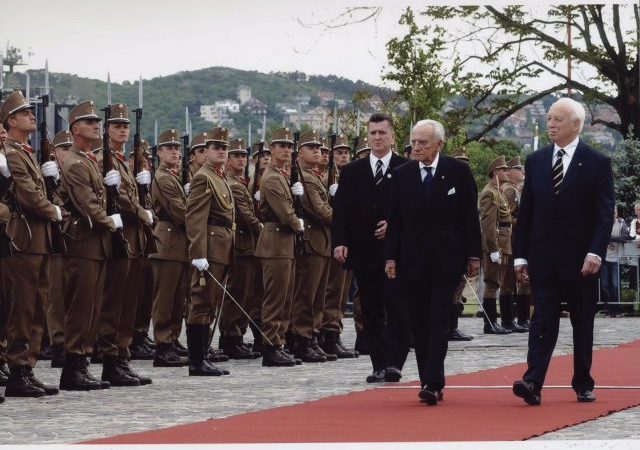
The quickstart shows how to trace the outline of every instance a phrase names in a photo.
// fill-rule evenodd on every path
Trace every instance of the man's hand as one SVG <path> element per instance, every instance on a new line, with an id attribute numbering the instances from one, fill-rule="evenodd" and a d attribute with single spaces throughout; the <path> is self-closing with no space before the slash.
<path id="1" fill-rule="evenodd" d="M 385 237 L 386 232 L 387 228 L 387 222 L 386 220 L 382 220 L 377 223 L 377 227 L 374 233 L 375 238 L 379 240 L 383 240 Z"/>
<path id="2" fill-rule="evenodd" d="M 114 226 L 116 229 L 120 229 L 123 228 L 123 223 L 120 214 L 114 214 L 110 216 L 109 216 L 112 220 L 114 222 Z"/>
<path id="3" fill-rule="evenodd" d="M 529 282 L 528 265 L 524 264 L 520 264 L 522 265 L 516 265 L 514 268 L 515 274 L 518 282 L 522 283 L 523 284 L 528 284 Z"/>
<path id="4" fill-rule="evenodd" d="M 149 219 L 145 222 L 149 225 L 152 225 L 153 223 L 153 212 L 150 210 L 145 210 L 145 213 L 146 211 L 148 217 L 146 218 Z"/>
<path id="5" fill-rule="evenodd" d="M 336 183 L 335 183 L 329 186 L 329 193 L 331 197 L 334 197 L 336 193 L 338 188 L 338 184 Z"/>
<path id="6" fill-rule="evenodd" d="M 599 259 L 592 255 L 586 255 L 581 272 L 582 276 L 585 277 L 591 276 L 597 274 L 600 269 L 601 263 Z"/>
<path id="7" fill-rule="evenodd" d="M 151 184 L 151 174 L 148 170 L 142 169 L 135 177 L 137 184 L 142 185 L 147 185 L 147 186 Z"/>
<path id="8" fill-rule="evenodd" d="M 119 190 L 119 187 L 121 183 L 121 178 L 120 174 L 117 170 L 113 169 L 108 172 L 104 178 L 104 183 L 108 186 L 116 186 Z"/>
<path id="9" fill-rule="evenodd" d="M 186 183 L 183 187 L 184 187 L 185 195 L 188 196 L 190 191 L 190 183 Z"/>
<path id="10" fill-rule="evenodd" d="M 386 260 L 385 270 L 386 276 L 387 274 L 388 279 L 392 280 L 396 278 L 396 264 L 394 260 L 388 260 L 387 262 Z"/>
<path id="11" fill-rule="evenodd" d="M 304 195 L 304 189 L 302 183 L 298 181 L 291 186 L 291 190 L 292 194 L 296 196 L 300 196 Z"/>
<path id="12" fill-rule="evenodd" d="M 337 246 L 334 250 L 333 254 L 335 259 L 339 262 L 344 264 L 348 256 L 348 248 L 345 246 Z"/>
<path id="13" fill-rule="evenodd" d="M 472 278 L 470 277 L 474 277 L 478 275 L 480 270 L 480 259 L 478 258 L 468 258 L 467 265 L 467 277 Z"/>
<path id="14" fill-rule="evenodd" d="M 261 197 L 259 189 L 258 191 L 256 191 L 253 197 L 254 197 L 255 201 L 259 202 L 261 201 Z"/>

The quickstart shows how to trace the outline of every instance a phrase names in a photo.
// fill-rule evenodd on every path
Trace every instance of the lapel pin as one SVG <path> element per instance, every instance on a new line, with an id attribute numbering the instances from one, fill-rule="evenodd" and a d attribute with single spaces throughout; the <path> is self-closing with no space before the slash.
<path id="1" fill-rule="evenodd" d="M 392 178 L 392 175 L 391 174 L 387 174 L 387 178 L 390 179 Z"/>

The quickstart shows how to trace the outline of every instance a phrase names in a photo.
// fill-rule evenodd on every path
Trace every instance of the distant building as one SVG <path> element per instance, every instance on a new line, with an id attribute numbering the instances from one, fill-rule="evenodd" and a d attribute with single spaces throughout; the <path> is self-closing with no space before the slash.
<path id="1" fill-rule="evenodd" d="M 287 123 L 294 124 L 297 128 L 306 125 L 315 130 L 322 132 L 327 132 L 332 122 L 331 116 L 331 112 L 326 108 L 320 106 L 299 114 L 297 110 L 291 109 L 286 110 L 284 117 L 284 121 Z"/>
<path id="2" fill-rule="evenodd" d="M 240 103 L 241 107 L 242 106 L 246 103 L 252 98 L 252 94 L 251 89 L 250 87 L 244 85 L 240 85 L 237 90 L 237 98 Z"/>
<path id="3" fill-rule="evenodd" d="M 242 103 L 242 108 L 246 110 L 250 113 L 256 115 L 262 115 L 266 113 L 267 109 L 267 105 L 261 101 L 257 99 L 252 97 L 243 104 Z"/>
<path id="4" fill-rule="evenodd" d="M 335 94 L 334 92 L 326 91 L 320 91 L 316 94 L 320 99 L 320 104 L 323 106 L 327 106 L 329 102 L 335 99 Z"/>
<path id="5" fill-rule="evenodd" d="M 229 114 L 237 114 L 240 110 L 240 104 L 232 100 L 226 99 L 221 101 L 217 101 L 212 105 L 201 105 L 200 110 L 200 117 L 204 120 L 218 125 L 234 123 Z"/>

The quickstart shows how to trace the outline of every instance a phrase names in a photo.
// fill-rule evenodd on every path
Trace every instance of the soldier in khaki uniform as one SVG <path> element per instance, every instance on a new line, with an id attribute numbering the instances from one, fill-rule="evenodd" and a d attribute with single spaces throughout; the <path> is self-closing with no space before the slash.
<path id="1" fill-rule="evenodd" d="M 353 271 L 344 269 L 343 265 L 334 258 L 330 258 L 329 267 L 329 274 L 326 292 L 324 309 L 322 313 L 320 334 L 320 345 L 327 354 L 335 354 L 339 358 L 355 358 L 359 356 L 358 352 L 345 348 L 340 337 L 343 330 L 343 319 L 347 301 L 353 277 Z M 336 169 L 336 183 L 329 187 L 329 193 L 332 198 L 338 187 L 340 170 L 351 161 L 350 149 L 347 136 L 341 134 L 337 136 L 333 152 L 333 159 Z"/>
<path id="2" fill-rule="evenodd" d="M 258 292 L 253 292 L 255 273 L 259 268 L 258 263 L 254 255 L 255 248 L 262 226 L 255 214 L 255 210 L 251 195 L 247 188 L 248 182 L 244 176 L 248 153 L 243 139 L 233 139 L 229 151 L 229 159 L 227 164 L 226 177 L 234 198 L 236 219 L 235 240 L 235 261 L 228 271 L 227 286 L 229 293 L 242 307 L 247 313 L 260 307 L 261 297 Z M 260 357 L 260 353 L 251 350 L 243 344 L 243 336 L 249 325 L 249 321 L 246 315 L 228 298 L 223 304 L 220 320 L 220 348 L 232 359 L 252 359 Z M 254 342 L 260 340 L 260 336 L 254 336 Z"/>
<path id="3" fill-rule="evenodd" d="M 496 301 L 497 293 L 502 284 L 511 250 L 511 216 L 508 203 L 500 191 L 500 184 L 508 180 L 508 169 L 504 157 L 500 156 L 491 163 L 488 172 L 490 180 L 479 194 L 479 209 L 483 246 L 483 265 L 485 288 L 483 296 L 483 306 L 486 313 L 484 329 L 484 334 L 508 334 L 512 332 L 504 328 L 497 323 L 497 310 Z"/>
<path id="4" fill-rule="evenodd" d="M 48 303 L 46 307 L 46 320 L 51 347 L 52 355 L 51 367 L 58 368 L 64 367 L 64 321 L 65 311 L 63 273 L 65 259 L 59 254 L 51 254 L 51 275 L 49 279 L 49 294 Z M 70 131 L 64 130 L 55 135 L 52 144 L 58 166 L 62 168 L 66 160 L 70 154 L 69 150 L 73 143 L 73 137 Z M 64 207 L 60 193 L 60 189 L 56 188 L 53 194 L 54 204 Z M 59 188 L 61 181 L 59 177 L 57 186 Z"/>
<path id="5" fill-rule="evenodd" d="M 176 354 L 176 343 L 179 337 L 184 308 L 190 281 L 190 267 L 188 261 L 188 242 L 185 225 L 185 218 L 187 203 L 187 197 L 179 176 L 181 144 L 177 129 L 170 129 L 160 133 L 157 153 L 159 161 L 151 191 L 153 205 L 158 221 L 155 226 L 154 233 L 157 238 L 157 252 L 150 255 L 153 277 L 153 303 L 152 312 L 154 339 L 157 346 L 153 366 L 158 367 L 175 367 L 184 366 L 188 361 Z"/>
<path id="6" fill-rule="evenodd" d="M 223 291 L 218 283 L 222 284 L 229 267 L 233 262 L 233 236 L 235 225 L 233 196 L 224 176 L 224 167 L 227 161 L 228 141 L 228 132 L 226 128 L 217 127 L 207 132 L 205 152 L 205 163 L 194 176 L 190 184 L 185 222 L 189 243 L 189 257 L 193 266 L 197 269 L 192 276 L 191 287 L 191 299 L 187 324 L 187 345 L 189 353 L 189 375 L 202 376 L 212 376 L 227 375 L 228 371 L 219 368 L 210 363 L 205 357 L 210 339 L 210 327 L 219 313 L 223 295 Z"/>
<path id="7" fill-rule="evenodd" d="M 4 143 L 7 137 L 7 133 L 1 122 L 0 125 L 0 209 L 0 274 L 2 262 L 5 258 L 9 256 L 9 243 L 6 234 L 6 227 L 10 217 L 10 212 L 5 199 L 10 183 L 10 175 L 4 152 Z M 0 386 L 6 386 L 9 374 L 8 368 L 6 364 L 6 332 L 8 309 L 2 284 L 2 277 L 0 276 Z M 4 397 L 0 396 L 0 403 L 4 402 Z"/>
<path id="8" fill-rule="evenodd" d="M 205 153 L 205 148 L 206 132 L 202 132 L 197 134 L 193 136 L 190 144 L 190 148 L 189 153 L 190 155 L 189 168 L 190 181 L 193 177 L 204 164 L 206 160 Z"/>
<path id="9" fill-rule="evenodd" d="M 356 149 L 355 155 L 357 159 L 365 158 L 369 157 L 370 151 L 371 153 L 371 148 L 368 143 L 368 138 L 364 137 L 359 140 L 358 145 Z"/>
<path id="10" fill-rule="evenodd" d="M 262 330 L 268 340 L 264 346 L 262 366 L 292 366 L 296 364 L 295 359 L 281 348 L 286 342 L 285 338 L 291 314 L 295 272 L 295 235 L 304 231 L 304 221 L 295 214 L 293 195 L 302 195 L 304 190 L 301 184 L 289 187 L 289 173 L 285 168 L 290 164 L 293 144 L 293 131 L 287 127 L 274 131 L 270 145 L 271 153 L 271 160 L 261 179 L 260 188 L 260 217 L 264 225 L 258 241 L 255 254 L 261 261 L 264 292 L 262 308 Z"/>
<path id="11" fill-rule="evenodd" d="M 64 273 L 64 364 L 59 387 L 64 390 L 92 390 L 110 388 L 110 382 L 96 380 L 88 371 L 87 357 L 91 351 L 91 333 L 95 328 L 95 308 L 103 302 L 106 262 L 111 252 L 111 234 L 123 225 L 119 213 L 108 217 L 106 209 L 106 189 L 94 155 L 91 151 L 92 142 L 100 137 L 100 118 L 96 112 L 96 105 L 92 100 L 81 103 L 70 112 L 69 121 L 74 144 L 67 151 L 55 149 L 57 153 L 66 152 L 64 157 L 60 154 L 58 159 L 61 169 L 61 184 L 57 191 L 60 200 L 69 214 L 65 219 L 64 228 L 66 232 L 67 256 L 63 259 Z M 108 176 L 119 178 L 115 171 Z"/>
<path id="12" fill-rule="evenodd" d="M 0 119 L 8 133 L 4 146 L 7 163 L 7 172 L 13 179 L 13 186 L 9 195 L 12 199 L 11 216 L 7 229 L 7 235 L 12 242 L 11 255 L 2 262 L 2 273 L 5 298 L 10 308 L 7 323 L 7 357 L 10 373 L 5 392 L 6 397 L 35 397 L 58 394 L 58 388 L 45 385 L 34 376 L 33 369 L 36 363 L 44 330 L 45 306 L 47 297 L 51 247 L 51 222 L 62 220 L 61 209 L 47 200 L 44 178 L 33 150 L 27 143 L 29 136 L 36 128 L 35 118 L 32 111 L 33 107 L 26 100 L 20 91 L 15 91 L 6 100 L 0 110 Z"/>
<path id="13" fill-rule="evenodd" d="M 111 162 L 113 168 L 119 172 L 121 180 L 118 190 L 118 206 L 123 222 L 123 234 L 127 244 L 127 256 L 114 254 L 107 262 L 104 302 L 99 309 L 96 345 L 104 360 L 102 378 L 115 386 L 136 386 L 151 383 L 151 379 L 135 373 L 128 364 L 131 355 L 129 349 L 132 342 L 143 263 L 143 252 L 146 244 L 143 226 L 150 226 L 153 222 L 153 212 L 140 206 L 137 184 L 150 184 L 151 178 L 149 171 L 144 170 L 134 177 L 124 153 L 125 144 L 129 139 L 130 131 L 127 105 L 117 104 L 111 107 L 111 117 L 106 125 L 108 130 Z M 101 172 L 103 165 L 103 150 L 95 153 Z"/>
<path id="14" fill-rule="evenodd" d="M 307 252 L 297 258 L 295 264 L 295 277 L 291 324 L 292 346 L 295 357 L 299 358 L 304 362 L 326 362 L 329 358 L 333 360 L 337 359 L 336 354 L 327 354 L 318 346 L 317 337 L 320 328 L 331 253 L 331 240 L 330 229 L 332 218 L 332 209 L 330 205 L 327 189 L 322 179 L 322 174 L 318 166 L 321 159 L 321 143 L 317 131 L 309 131 L 302 134 L 300 140 L 298 161 L 300 177 L 304 187 L 304 194 L 302 201 L 305 222 L 304 237 Z"/>
<path id="15" fill-rule="evenodd" d="M 529 328 L 530 304 L 530 296 L 529 285 L 524 285 L 517 283 L 513 263 L 513 258 L 510 256 L 504 282 L 501 288 L 500 299 L 500 306 L 501 312 L 508 309 L 508 305 L 513 305 L 514 296 L 515 298 L 517 317 L 517 323 L 513 323 L 513 314 L 510 317 L 502 313 L 502 326 L 516 332 L 527 332 Z M 517 218 L 520 200 L 520 196 L 524 181 L 524 166 L 522 165 L 519 156 L 507 161 L 509 180 L 501 185 L 501 190 L 510 207 L 512 219 L 513 229 L 517 226 Z M 512 232 L 512 237 L 516 234 Z"/>

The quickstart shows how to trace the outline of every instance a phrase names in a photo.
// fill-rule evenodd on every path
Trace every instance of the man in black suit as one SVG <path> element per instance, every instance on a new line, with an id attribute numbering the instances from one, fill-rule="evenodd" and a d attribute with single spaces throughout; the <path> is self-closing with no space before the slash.
<path id="1" fill-rule="evenodd" d="M 454 306 L 454 294 L 463 275 L 473 276 L 478 274 L 482 252 L 480 226 L 477 205 L 477 188 L 468 164 L 439 153 L 444 145 L 445 129 L 438 121 L 422 120 L 417 123 L 412 132 L 412 161 L 394 170 L 392 189 L 391 208 L 385 245 L 386 273 L 390 279 L 398 278 L 402 294 L 408 301 L 412 334 L 414 341 L 419 374 L 422 388 L 418 396 L 429 405 L 435 405 L 443 398 L 442 393 L 445 384 L 444 363 L 447 352 L 451 310 Z"/>
<path id="2" fill-rule="evenodd" d="M 597 301 L 597 275 L 606 252 L 612 226 L 615 197 L 610 159 L 587 145 L 578 137 L 584 123 L 585 111 L 582 105 L 568 98 L 562 98 L 550 107 L 547 119 L 549 136 L 554 143 L 528 156 L 525 165 L 526 178 L 522 194 L 515 239 L 514 264 L 518 281 L 531 283 L 534 306 L 527 359 L 528 368 L 523 377 L 513 385 L 514 394 L 530 405 L 540 405 L 542 386 L 558 336 L 561 302 L 567 301 L 573 332 L 574 356 L 574 370 L 572 385 L 580 402 L 594 402 L 594 381 L 590 374 L 592 361 L 593 327 Z"/>
<path id="3" fill-rule="evenodd" d="M 340 175 L 340 183 L 334 199 L 334 209 L 332 233 L 334 256 L 347 269 L 353 269 L 358 284 L 362 309 L 365 341 L 369 349 L 374 372 L 366 378 L 368 382 L 399 381 L 409 346 L 409 328 L 406 308 L 401 297 L 394 295 L 392 281 L 387 280 L 384 271 L 384 241 L 386 233 L 392 175 L 391 170 L 408 161 L 390 151 L 395 139 L 392 118 L 380 113 L 371 115 L 368 124 L 368 142 L 372 151 L 368 157 L 357 160 L 345 166 Z"/>

